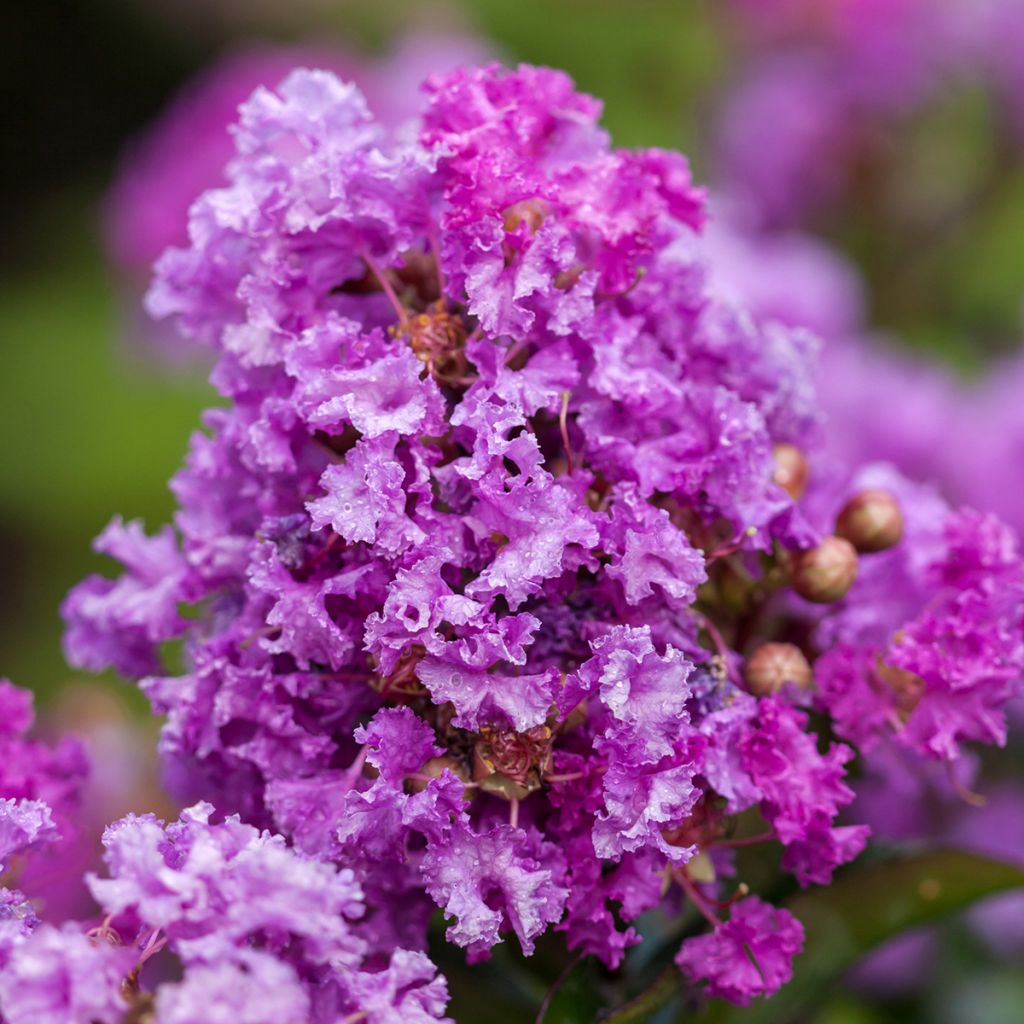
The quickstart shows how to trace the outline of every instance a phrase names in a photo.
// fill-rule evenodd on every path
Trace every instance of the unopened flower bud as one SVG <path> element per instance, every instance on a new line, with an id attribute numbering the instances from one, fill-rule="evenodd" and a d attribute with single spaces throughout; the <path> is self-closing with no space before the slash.
<path id="1" fill-rule="evenodd" d="M 811 666 L 802 651 L 792 643 L 770 642 L 759 646 L 747 660 L 744 669 L 744 677 L 750 692 L 757 696 L 766 696 L 778 692 L 786 683 L 792 683 L 802 688 L 808 688 L 813 680 Z"/>
<path id="2" fill-rule="evenodd" d="M 896 545 L 901 538 L 903 530 L 903 518 L 899 503 L 890 492 L 879 489 L 868 489 L 857 494 L 845 504 L 837 519 L 836 534 L 852 543 L 859 552 L 866 553 L 878 552 Z"/>
<path id="3" fill-rule="evenodd" d="M 773 475 L 774 482 L 784 490 L 795 500 L 799 499 L 803 494 L 807 484 L 809 472 L 807 460 L 802 451 L 793 444 L 782 442 L 774 446 L 775 469 Z"/>
<path id="4" fill-rule="evenodd" d="M 792 576 L 792 587 L 801 597 L 817 603 L 830 603 L 839 600 L 845 596 L 856 578 L 858 565 L 856 550 L 848 540 L 835 536 L 828 536 L 817 547 L 801 552 L 795 559 Z"/>

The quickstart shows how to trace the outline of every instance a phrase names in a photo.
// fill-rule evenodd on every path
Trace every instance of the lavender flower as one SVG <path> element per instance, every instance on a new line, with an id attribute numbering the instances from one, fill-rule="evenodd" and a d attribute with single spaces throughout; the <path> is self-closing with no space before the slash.
<path id="1" fill-rule="evenodd" d="M 704 198 L 678 153 L 614 150 L 597 122 L 601 106 L 556 70 L 466 69 L 430 79 L 421 123 L 390 133 L 372 117 L 360 92 L 325 72 L 297 71 L 242 105 L 227 182 L 192 205 L 189 245 L 161 257 L 148 306 L 218 354 L 212 380 L 227 404 L 209 413 L 173 486 L 179 505 L 174 527 L 147 541 L 136 524 L 110 527 L 103 546 L 127 566 L 119 582 L 90 578 L 67 598 L 68 654 L 82 666 L 113 664 L 136 678 L 165 723 L 160 746 L 180 791 L 209 800 L 166 829 L 153 818 L 129 818 L 106 833 L 111 876 L 92 885 L 109 914 L 144 928 L 140 957 L 164 940 L 187 968 L 183 981 L 155 993 L 157 1009 L 175 1021 L 201 998 L 242 1019 L 274 983 L 283 1018 L 364 1012 L 369 1020 L 430 1020 L 444 1012 L 444 988 L 424 955 L 430 913 L 444 910 L 448 939 L 477 961 L 511 933 L 526 955 L 548 929 L 613 967 L 639 936 L 631 921 L 681 893 L 715 928 L 686 942 L 678 960 L 688 977 L 737 1002 L 776 991 L 803 939 L 798 922 L 752 897 L 736 904 L 724 924 L 712 907 L 728 894 L 735 816 L 749 810 L 784 848 L 783 865 L 801 884 L 822 883 L 863 848 L 868 830 L 835 822 L 853 794 L 844 779 L 852 748 L 820 745 L 802 704 L 832 711 L 841 736 L 852 717 L 829 683 L 842 667 L 870 699 L 871 727 L 849 738 L 866 746 L 888 729 L 917 756 L 956 758 L 964 742 L 1002 740 L 1001 709 L 1021 678 L 1013 635 L 1023 608 L 1017 543 L 1002 525 L 951 509 L 882 469 L 858 475 L 826 454 L 814 386 L 816 341 L 804 330 L 754 318 L 715 287 L 703 238 Z M 861 490 L 886 486 L 903 511 L 903 539 L 887 551 L 860 555 L 833 535 L 841 508 Z M 801 642 L 803 661 L 824 683 L 747 691 L 743 663 L 764 642 Z M 842 600 L 801 583 L 816 605 L 792 593 L 792 568 L 837 545 L 849 553 Z M 809 465 L 812 484 L 803 498 L 776 453 Z M 181 637 L 187 671 L 161 667 L 162 644 Z M 878 658 L 912 690 L 877 686 Z M 934 636 L 969 638 L 934 658 Z"/>
<path id="2" fill-rule="evenodd" d="M 83 744 L 74 736 L 65 736 L 52 746 L 27 736 L 34 719 L 31 694 L 0 678 L 0 862 L 5 872 L 5 884 L 17 884 L 20 891 L 0 890 L 4 904 L 3 923 L 18 932 L 36 921 L 35 911 L 26 899 L 42 897 L 52 909 L 73 896 L 72 891 L 78 888 L 84 847 L 89 841 L 83 834 L 82 798 L 89 767 Z M 0 933 L 0 961 L 7 939 Z"/>
<path id="3" fill-rule="evenodd" d="M 262 1021 L 271 1013 L 276 1021 L 325 1023 L 352 1015 L 381 1024 L 402 1020 L 422 1022 L 441 1020 L 448 992 L 424 954 L 398 949 L 380 965 L 366 964 L 367 945 L 355 929 L 365 910 L 360 889 L 350 871 L 305 858 L 286 848 L 284 841 L 231 818 L 218 825 L 209 824 L 210 806 L 197 804 L 168 827 L 151 816 L 131 816 L 111 826 L 104 837 L 110 878 L 91 878 L 92 890 L 106 914 L 97 928 L 68 922 L 60 929 L 43 924 L 17 944 L 0 976 L 0 1012 L 9 1024 L 46 1020 L 121 1022 L 137 1014 L 163 1024 L 185 1020 Z M 179 981 L 146 985 L 146 964 L 155 958 L 176 958 Z"/>

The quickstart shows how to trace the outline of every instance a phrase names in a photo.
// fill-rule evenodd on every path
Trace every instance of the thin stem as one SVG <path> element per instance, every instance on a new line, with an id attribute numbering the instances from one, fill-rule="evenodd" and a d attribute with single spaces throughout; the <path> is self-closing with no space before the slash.
<path id="1" fill-rule="evenodd" d="M 745 883 L 740 882 L 733 894 L 724 900 L 712 900 L 708 898 L 708 903 L 719 910 L 727 910 L 732 907 L 735 903 L 749 895 L 749 886 Z"/>
<path id="2" fill-rule="evenodd" d="M 436 270 L 439 293 L 439 298 L 444 301 L 446 289 L 446 282 L 442 264 L 440 245 L 436 227 L 432 226 L 428 234 L 429 246 L 434 259 Z"/>
<path id="3" fill-rule="evenodd" d="M 729 655 L 729 650 L 719 630 L 707 615 L 698 612 L 704 627 L 712 641 L 716 651 L 722 662 L 723 667 L 728 677 L 733 683 L 742 688 L 742 682 L 735 673 Z"/>
<path id="4" fill-rule="evenodd" d="M 950 784 L 954 792 L 959 798 L 972 807 L 984 807 L 987 803 L 987 798 L 983 795 L 975 792 L 970 789 L 956 777 L 955 771 L 956 771 L 955 765 L 951 763 L 947 763 L 947 771 Z"/>
<path id="5" fill-rule="evenodd" d="M 633 280 L 627 287 L 616 292 L 606 292 L 597 288 L 594 293 L 595 298 L 602 299 L 612 299 L 626 297 L 635 289 L 646 274 L 646 268 L 642 266 L 638 266 L 635 271 Z"/>
<path id="6" fill-rule="evenodd" d="M 572 449 L 569 438 L 567 420 L 569 399 L 570 401 L 570 391 L 563 391 L 561 395 L 561 407 L 559 417 L 559 427 L 564 448 L 566 453 L 567 469 L 567 474 L 571 476 L 574 468 L 574 459 Z"/>
<path id="7" fill-rule="evenodd" d="M 684 866 L 675 872 L 675 877 L 694 906 L 715 929 L 722 923 L 698 889 L 690 877 Z"/>
<path id="8" fill-rule="evenodd" d="M 751 836 L 716 840 L 714 845 L 730 848 L 737 848 L 749 846 L 772 841 L 776 839 L 776 833 L 772 830 Z"/>
<path id="9" fill-rule="evenodd" d="M 122 940 L 119 934 L 112 926 L 112 921 L 115 914 L 108 914 L 103 919 L 100 924 L 85 933 L 90 939 L 111 941 L 115 944 L 122 945 Z"/>
<path id="10" fill-rule="evenodd" d="M 579 952 L 570 959 L 546 993 L 538 1011 L 534 1024 L 543 1024 L 544 1019 L 556 994 L 564 984 L 573 970 L 582 959 L 584 954 Z"/>
<path id="11" fill-rule="evenodd" d="M 349 789 L 354 788 L 356 781 L 361 773 L 368 754 L 368 746 L 364 745 L 359 751 L 349 768 L 347 769 L 343 778 L 343 789 Z"/>
<path id="12" fill-rule="evenodd" d="M 732 554 L 739 550 L 746 540 L 756 535 L 757 531 L 756 527 L 751 526 L 744 529 L 737 537 L 730 541 L 726 541 L 706 555 L 706 562 L 709 563 L 718 559 Z"/>
<path id="13" fill-rule="evenodd" d="M 670 965 L 659 974 L 648 988 L 604 1019 L 603 1024 L 638 1024 L 649 1020 L 652 1014 L 665 1005 L 681 990 L 681 976 L 675 965 Z"/>
<path id="14" fill-rule="evenodd" d="M 245 650 L 249 648 L 257 639 L 268 637 L 275 634 L 279 634 L 281 630 L 280 626 L 267 625 L 251 632 L 239 645 L 240 649 Z"/>
<path id="15" fill-rule="evenodd" d="M 514 796 L 510 802 L 509 823 L 513 828 L 517 828 L 519 819 L 520 800 Z"/>
<path id="16" fill-rule="evenodd" d="M 137 974 L 146 961 L 158 953 L 163 949 L 166 943 L 166 939 L 161 933 L 161 928 L 155 927 L 141 950 L 133 973 Z"/>
<path id="17" fill-rule="evenodd" d="M 605 765 L 600 765 L 594 768 L 583 771 L 561 774 L 548 774 L 544 776 L 544 781 L 558 783 L 573 781 L 593 775 L 604 774 L 609 768 Z"/>
<path id="18" fill-rule="evenodd" d="M 519 340 L 509 347 L 504 358 L 504 364 L 507 368 L 525 348 L 530 343 L 525 340 Z"/>
<path id="19" fill-rule="evenodd" d="M 383 291 L 393 306 L 401 324 L 405 327 L 408 323 L 408 315 L 387 277 L 386 272 L 378 266 L 369 253 L 364 251 L 362 257 L 378 281 Z"/>
<path id="20" fill-rule="evenodd" d="M 427 783 L 436 781 L 441 776 L 432 776 L 421 773 L 409 773 L 404 778 Z M 464 788 L 480 788 L 480 782 L 464 781 L 460 779 Z"/>

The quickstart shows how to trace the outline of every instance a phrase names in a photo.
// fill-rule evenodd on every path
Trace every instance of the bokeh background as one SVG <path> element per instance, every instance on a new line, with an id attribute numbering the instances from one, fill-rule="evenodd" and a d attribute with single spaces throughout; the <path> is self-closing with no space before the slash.
<path id="1" fill-rule="evenodd" d="M 167 484 L 204 407 L 212 403 L 200 354 L 177 352 L 145 324 L 140 305 L 143 280 L 112 259 L 109 191 L 135 141 L 195 75 L 239 48 L 277 44 L 322 48 L 397 82 L 410 70 L 396 54 L 408 38 L 457 36 L 460 46 L 504 60 L 560 65 L 607 104 L 605 122 L 618 144 L 680 147 L 690 156 L 698 179 L 716 185 L 723 172 L 716 144 L 728 104 L 755 63 L 788 41 L 751 33 L 738 12 L 758 4 L 707 0 L 413 0 L 38 0 L 5 12 L 0 169 L 0 546 L 5 585 L 0 592 L 0 672 L 35 690 L 47 721 L 86 728 L 95 744 L 118 743 L 116 724 L 138 720 L 139 752 L 153 737 L 138 697 L 115 681 L 74 678 L 61 657 L 59 603 L 72 583 L 103 567 L 90 542 L 115 512 L 157 526 L 174 510 Z M 837 246 L 861 277 L 865 320 L 890 349 L 932 363 L 943 381 L 977 380 L 1019 350 L 1024 290 L 1024 161 L 987 88 L 969 68 L 928 93 L 927 101 L 873 126 L 870 162 L 853 163 L 841 190 L 799 217 L 799 227 Z M 940 941 L 926 945 L 912 936 L 875 969 L 863 969 L 804 1019 L 820 1024 L 1015 1022 L 1024 1021 L 1024 979 L 1017 953 L 986 942 L 961 918 L 942 927 Z M 152 765 L 136 750 L 121 761 L 130 766 L 119 799 L 137 809 L 159 808 Z M 815 144 L 821 166 L 852 160 L 826 135 Z M 1021 466 L 1008 448 L 1005 488 L 1024 491 Z M 775 160 L 770 120 L 752 126 L 764 136 L 764 162 Z M 903 394 L 889 390 L 885 401 L 914 403 L 914 384 Z"/>

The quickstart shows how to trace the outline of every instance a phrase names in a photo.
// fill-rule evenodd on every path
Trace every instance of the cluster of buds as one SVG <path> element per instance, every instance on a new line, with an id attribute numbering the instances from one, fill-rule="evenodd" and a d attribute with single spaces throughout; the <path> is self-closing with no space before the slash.
<path id="1" fill-rule="evenodd" d="M 887 490 L 870 488 L 858 493 L 845 504 L 837 516 L 833 535 L 825 538 L 819 546 L 800 553 L 794 561 L 791 578 L 793 589 L 806 599 L 818 603 L 831 603 L 844 597 L 857 577 L 857 554 L 870 554 L 888 549 L 899 543 L 903 532 L 903 517 L 898 501 Z M 809 480 L 809 466 L 804 453 L 792 443 L 779 443 L 774 448 L 774 481 L 796 501 L 804 494 Z"/>
<path id="2" fill-rule="evenodd" d="M 802 598 L 817 604 L 830 604 L 846 598 L 858 575 L 859 557 L 887 550 L 900 542 L 903 532 L 903 515 L 898 501 L 889 491 L 870 487 L 857 493 L 843 505 L 835 520 L 834 533 L 823 538 L 817 546 L 790 555 L 781 551 L 768 565 L 758 593 L 751 594 L 749 580 L 726 561 L 716 569 L 714 593 L 720 608 L 743 615 L 776 588 L 787 585 Z M 758 697 L 770 696 L 789 686 L 808 691 L 815 683 L 811 664 L 802 646 L 779 639 L 770 639 L 757 645 L 745 659 L 742 675 L 748 691 Z M 805 492 L 809 477 L 807 459 L 797 446 L 783 442 L 775 446 L 775 482 L 796 499 Z M 900 695 L 901 706 L 906 703 L 906 714 L 914 708 L 923 684 L 915 677 L 880 663 L 878 677 Z"/>

